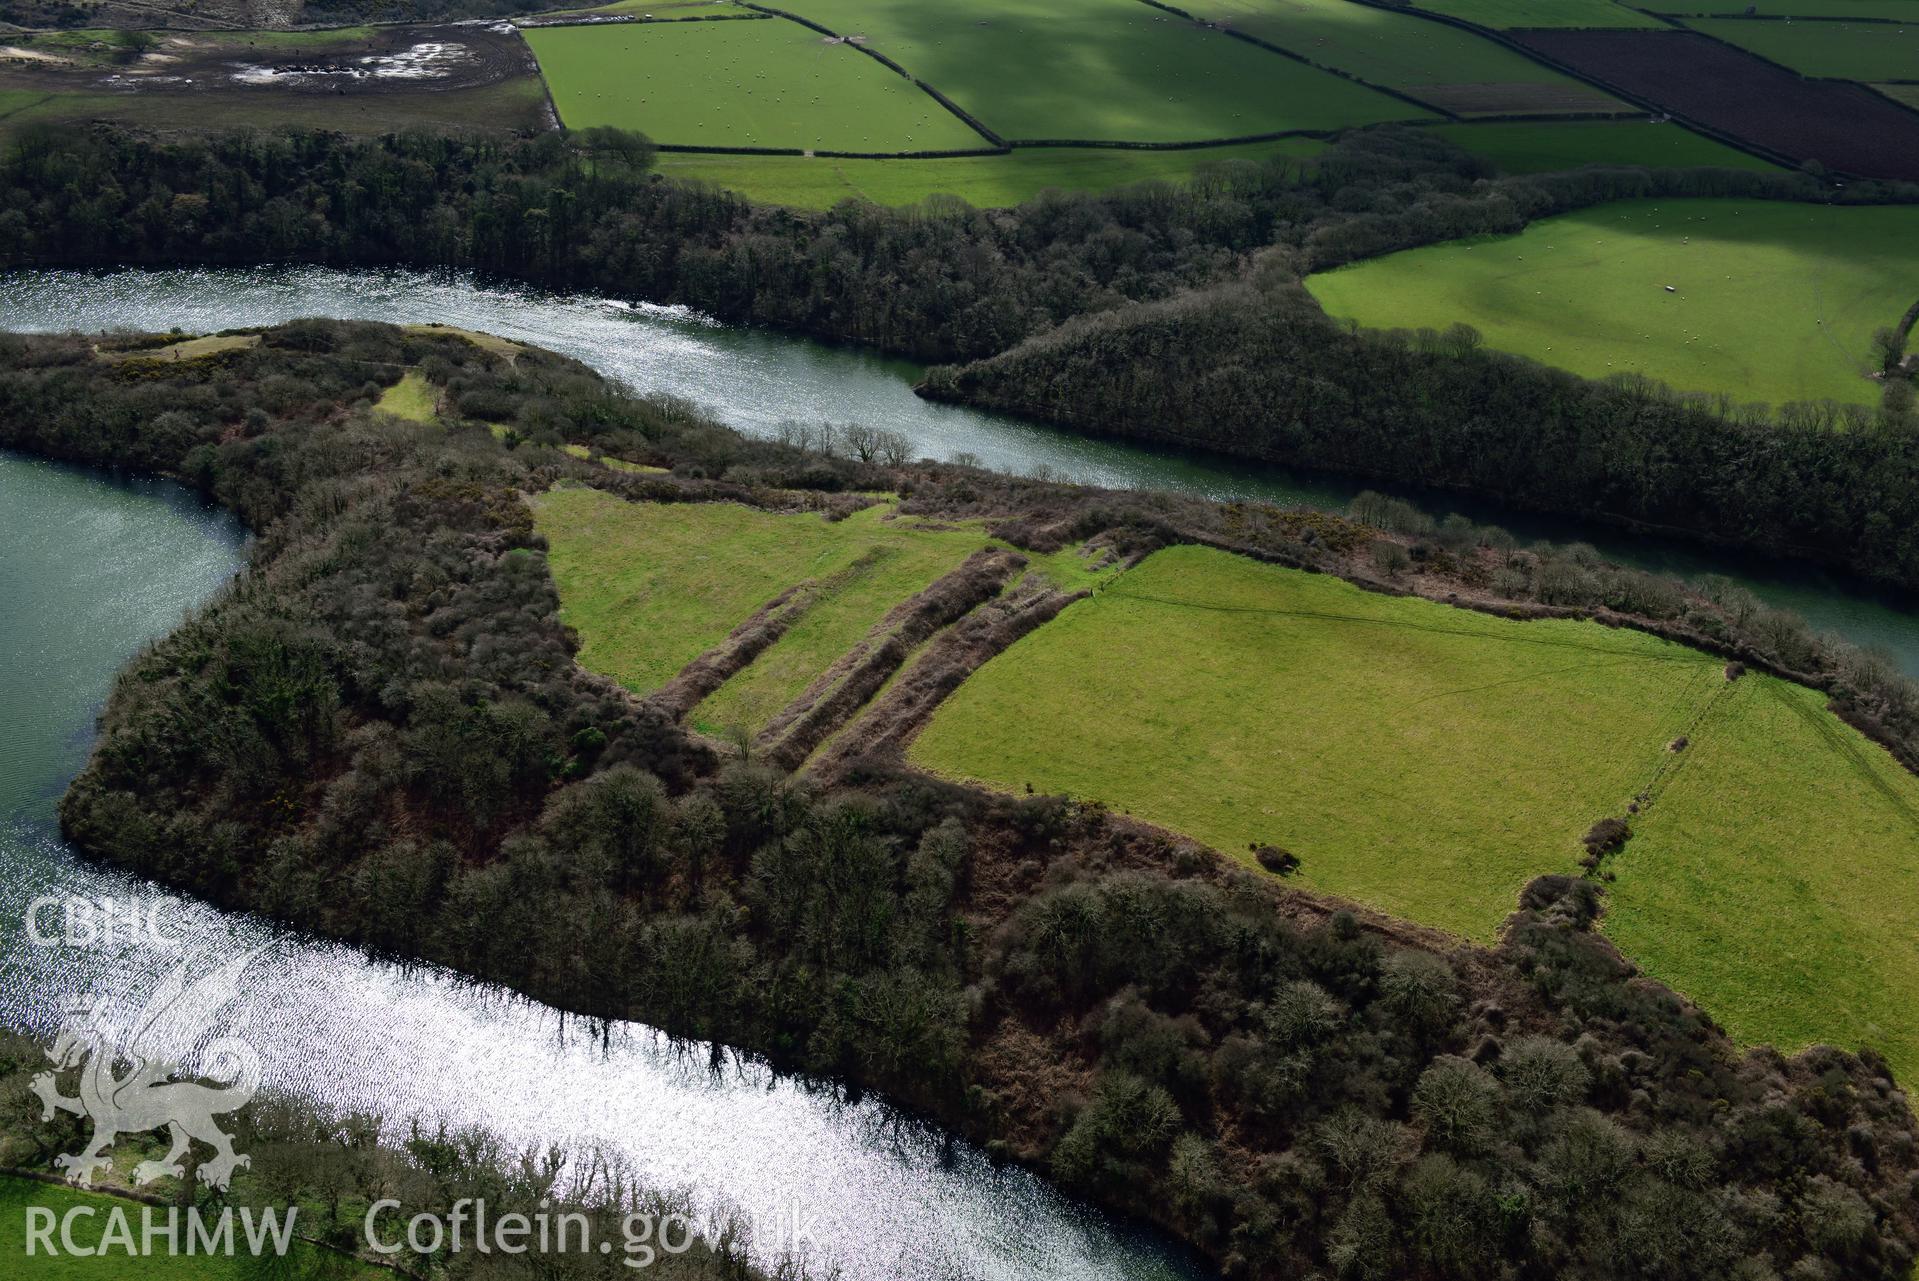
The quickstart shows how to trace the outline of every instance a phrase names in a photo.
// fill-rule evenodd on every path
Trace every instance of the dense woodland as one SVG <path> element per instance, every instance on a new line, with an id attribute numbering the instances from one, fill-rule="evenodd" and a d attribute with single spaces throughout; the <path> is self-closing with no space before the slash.
<path id="1" fill-rule="evenodd" d="M 564 479 L 652 499 L 832 506 L 835 492 L 895 488 L 918 505 L 1006 515 L 1001 531 L 1083 537 L 1149 547 L 1192 512 L 1300 563 L 1371 535 L 1334 517 L 1262 518 L 1189 500 L 1102 494 L 929 465 L 888 468 L 789 444 L 747 441 L 672 404 L 623 398 L 578 364 L 530 350 L 511 362 L 461 341 L 372 325 L 304 321 L 267 332 L 261 345 L 194 360 L 102 359 L 79 337 L 0 339 L 0 444 L 58 458 L 176 475 L 237 512 L 258 534 L 246 575 L 135 662 L 113 691 L 95 754 L 60 806 L 65 831 L 83 850 L 199 894 L 397 953 L 428 957 L 565 1006 L 758 1049 L 788 1067 L 886 1091 L 1078 1190 L 1166 1225 L 1239 1277 L 1904 1279 L 1919 1248 L 1919 1129 L 1881 1059 L 1818 1049 L 1795 1058 L 1737 1051 L 1703 1014 L 1633 972 L 1593 928 L 1599 883 L 1558 877 L 1535 882 L 1496 949 L 1462 948 L 1289 891 L 1279 882 L 1067 798 L 985 796 L 871 762 L 832 787 L 717 754 L 610 684 L 580 670 L 521 492 Z M 404 366 L 418 366 L 444 394 L 446 428 L 405 424 L 368 408 Z M 668 477 L 616 474 L 548 447 L 563 440 L 674 468 Z M 1413 545 L 1428 562 L 1493 541 L 1488 533 L 1427 527 Z M 1543 598 L 1553 556 L 1511 563 Z M 1571 559 L 1591 582 L 1634 582 Z"/>
<path id="2" fill-rule="evenodd" d="M 930 395 L 1035 416 L 1088 431 L 1180 443 L 1271 460 L 1488 495 L 1515 507 L 1647 525 L 1848 568 L 1907 584 L 1919 583 L 1919 420 L 1908 397 L 1875 409 L 1826 403 L 1770 408 L 1675 394 L 1656 382 L 1628 374 L 1599 383 L 1483 347 L 1465 325 L 1446 332 L 1364 331 L 1328 319 L 1305 289 L 1277 270 L 1245 282 L 1070 322 L 992 359 L 932 371 L 923 390 Z"/>
<path id="3" fill-rule="evenodd" d="M 1654 385 L 1602 385 L 1473 350 L 1472 335 L 1360 336 L 1333 326 L 1292 282 L 1307 272 L 1417 244 L 1521 228 L 1531 219 L 1624 197 L 1685 195 L 1859 201 L 1919 199 L 1914 188 L 1859 182 L 1840 189 L 1803 174 L 1617 169 L 1491 180 L 1481 162 L 1425 131 L 1384 128 L 1346 136 L 1322 159 L 1224 165 L 1187 186 L 1148 184 L 1104 194 L 1048 194 L 1014 210 L 980 211 L 947 199 L 900 211 L 851 202 L 821 215 L 756 206 L 716 189 L 651 176 L 645 140 L 607 130 L 532 139 L 262 135 L 164 142 L 122 132 L 26 132 L 0 152 L 0 265 L 295 261 L 462 269 L 694 307 L 725 320 L 783 328 L 936 362 L 998 361 L 932 377 L 931 394 L 969 398 L 1091 431 L 1202 444 L 1221 451 L 1476 491 L 1516 505 L 1655 524 L 1763 550 L 1824 560 L 1905 584 L 1919 583 L 1909 394 L 1877 413 L 1818 406 L 1763 407 L 1675 398 Z"/>

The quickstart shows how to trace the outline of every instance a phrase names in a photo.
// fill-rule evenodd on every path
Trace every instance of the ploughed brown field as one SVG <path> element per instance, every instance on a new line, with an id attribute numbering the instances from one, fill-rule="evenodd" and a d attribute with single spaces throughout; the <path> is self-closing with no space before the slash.
<path id="1" fill-rule="evenodd" d="M 1919 180 L 1919 118 L 1864 88 L 1837 82 L 1804 80 L 1793 73 L 1704 36 L 1673 31 L 1609 30 L 1531 30 L 1511 34 L 1540 53 L 1669 111 L 1801 161 L 1817 160 L 1829 168 L 1867 177 Z"/>

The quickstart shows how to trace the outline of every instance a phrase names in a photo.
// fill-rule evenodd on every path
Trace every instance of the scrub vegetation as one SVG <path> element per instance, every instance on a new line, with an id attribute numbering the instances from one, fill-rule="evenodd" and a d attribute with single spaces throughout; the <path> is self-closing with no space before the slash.
<path id="1" fill-rule="evenodd" d="M 129 371 L 72 335 L 7 339 L 0 349 L 0 442 L 56 457 L 172 473 L 233 508 L 257 533 L 246 579 L 137 658 L 108 700 L 99 747 L 60 805 L 67 837 L 90 854 L 211 899 L 518 987 L 539 999 L 763 1051 L 780 1063 L 882 1089 L 1074 1189 L 1174 1230 L 1222 1269 L 1253 1274 L 1574 1275 L 1705 1281 L 1777 1271 L 1891 1280 L 1908 1274 L 1919 1237 L 1909 1192 L 1919 1135 L 1884 1060 L 1871 1051 L 1741 1052 L 1698 1010 L 1635 973 L 1593 926 L 1603 881 L 1549 876 L 1527 886 L 1495 947 L 1470 945 L 1368 914 L 1087 804 L 946 785 L 877 755 L 800 776 L 705 745 L 664 709 L 582 669 L 524 493 L 583 483 L 626 501 L 790 507 L 795 492 L 850 511 L 889 491 L 908 515 L 987 520 L 994 534 L 1042 559 L 1085 541 L 1125 558 L 1194 537 L 1351 573 L 1383 535 L 1340 517 L 1096 491 L 734 435 L 673 403 L 626 398 L 573 362 L 383 326 L 306 321 L 266 330 L 259 345 Z M 424 430 L 365 407 L 406 366 L 440 389 L 445 430 Z M 1464 552 L 1415 538 L 1428 572 L 1466 588 Z M 568 455 L 561 446 L 672 465 L 670 475 L 625 473 Z M 985 630 L 954 621 L 952 634 L 1007 633 L 1010 601 L 983 600 Z M 1581 571 L 1612 590 L 1653 581 L 1596 566 Z M 935 690 L 913 666 L 896 688 Z M 1407 524 L 1389 504 L 1368 516 Z"/>
<path id="2" fill-rule="evenodd" d="M 1413 246 L 1520 231 L 1540 219 L 1634 197 L 1739 199 L 1807 217 L 1898 217 L 1913 191 L 1891 183 L 1829 184 L 1807 174 L 1710 169 L 1611 168 L 1488 179 L 1485 163 L 1424 129 L 1385 128 L 1349 134 L 1307 162 L 1283 156 L 1219 169 L 1190 184 L 1068 194 L 991 214 L 954 205 L 896 210 L 848 203 L 807 218 L 648 173 L 652 149 L 618 131 L 516 140 L 393 135 L 362 142 L 312 135 L 156 142 L 111 131 L 45 136 L 0 154 L 0 251 L 9 265 L 301 261 L 446 267 L 692 308 L 731 323 L 759 324 L 955 367 L 929 370 L 924 394 L 968 399 L 1073 427 L 1416 483 L 1458 486 L 1521 505 L 1666 527 L 1904 582 L 1919 582 L 1918 492 L 1904 480 L 1913 398 L 1910 377 L 1895 372 L 1905 340 L 1867 331 L 1867 353 L 1881 360 L 1880 405 L 1793 402 L 1760 414 L 1739 396 L 1687 400 L 1651 382 L 1589 383 L 1490 351 L 1474 330 L 1357 334 L 1331 320 L 1295 282 L 1302 276 Z M 1649 450 L 1670 464 L 1645 468 Z"/>
<path id="3" fill-rule="evenodd" d="M 334 1115 L 285 1097 L 260 1098 L 220 1121 L 249 1160 L 221 1195 L 167 1174 L 135 1187 L 133 1171 L 141 1161 L 163 1159 L 170 1145 L 164 1132 L 121 1137 L 91 1192 L 50 1183 L 55 1156 L 83 1143 L 87 1124 L 63 1112 L 44 1120 L 32 1079 L 47 1066 L 46 1046 L 28 1037 L 0 1032 L 0 1157 L 9 1173 L 0 1174 L 0 1265 L 12 1281 L 383 1281 L 396 1275 L 390 1259 L 367 1254 L 364 1228 L 374 1200 L 389 1200 L 376 1221 L 383 1241 L 404 1240 L 405 1224 L 418 1213 L 449 1223 L 457 1204 L 483 1197 L 494 1215 L 580 1214 L 590 1239 L 624 1243 L 623 1215 L 688 1213 L 688 1199 L 635 1185 L 628 1176 L 595 1174 L 591 1155 L 556 1148 L 530 1159 L 479 1129 L 420 1129 L 401 1142 L 372 1115 Z M 718 1221 L 680 1254 L 655 1249 L 647 1273 L 671 1281 L 771 1281 L 743 1255 L 743 1223 Z M 447 1281 L 491 1281 L 540 1275 L 536 1254 L 488 1257 L 472 1248 L 441 1253 L 432 1271 Z M 224 1210 L 233 1213 L 233 1253 L 189 1253 L 185 1211 L 195 1204 L 214 1233 Z M 606 1257 L 575 1250 L 564 1257 L 565 1276 L 586 1281 L 632 1276 L 625 1249 Z M 291 1210 L 294 1238 L 285 1256 L 250 1250 L 244 1225 L 272 1214 L 284 1225 Z M 122 1214 L 137 1244 L 146 1215 L 163 1231 L 171 1213 L 182 1216 L 172 1247 L 156 1234 L 153 1253 L 138 1254 L 108 1227 L 113 1215 Z M 51 1255 L 39 1241 L 28 1255 L 29 1206 L 57 1215 Z M 67 1253 L 60 1226 L 67 1225 L 73 1245 L 97 1254 Z M 198 1149 L 188 1150 L 186 1177 L 191 1181 Z"/>
<path id="4" fill-rule="evenodd" d="M 1873 334 L 1894 325 L 1919 295 L 1919 210 L 1900 208 L 1841 209 L 1752 202 L 1659 199 L 1606 206 L 1535 223 L 1517 236 L 1427 247 L 1315 275 L 1306 283 L 1330 314 L 1373 325 L 1442 328 L 1461 322 L 1473 326 L 1490 345 L 1595 379 L 1628 372 L 1682 389 L 1778 403 L 1817 398 L 1875 404 L 1881 396 Z"/>
<path id="5" fill-rule="evenodd" d="M 1368 593 L 1336 578 L 1269 566 L 1207 548 L 1162 550 L 985 667 L 952 698 L 912 748 L 912 759 L 944 774 L 1100 801 L 1251 860 L 1254 846 L 1277 845 L 1302 858 L 1302 882 L 1424 924 L 1488 941 L 1534 875 L 1575 870 L 1582 835 L 1596 819 L 1622 808 L 1723 678 L 1713 658 L 1643 634 L 1577 621 L 1516 621 Z"/>
<path id="6" fill-rule="evenodd" d="M 1188 546 L 1158 553 L 983 668 L 947 704 L 912 748 L 912 759 L 945 775 L 1096 800 L 1253 860 L 1252 849 L 1278 846 L 1301 860 L 1297 880 L 1419 923 L 1489 940 L 1533 876 L 1575 873 L 1596 820 L 1634 813 L 1605 929 L 1634 961 L 1713 1011 L 1741 1040 L 1797 1049 L 1816 1042 L 1877 1045 L 1903 1076 L 1919 1070 L 1919 1031 L 1904 1011 L 1919 977 L 1906 941 L 1919 926 L 1919 879 L 1907 865 L 1919 838 L 1919 778 L 1830 712 L 1814 692 L 1759 674 L 1728 682 L 1722 661 L 1663 639 L 1583 621 L 1519 621 L 1365 592 L 1341 581 Z M 1798 957 L 1790 980 L 1776 972 L 1780 955 Z"/>

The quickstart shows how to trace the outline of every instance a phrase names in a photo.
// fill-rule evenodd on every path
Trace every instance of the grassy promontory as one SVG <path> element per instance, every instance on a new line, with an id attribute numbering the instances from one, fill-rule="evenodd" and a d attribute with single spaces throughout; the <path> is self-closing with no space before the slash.
<path id="1" fill-rule="evenodd" d="M 1769 1272 L 1903 1278 L 1919 1243 L 1911 1186 L 1919 1135 L 1885 1060 L 1871 1050 L 1742 1051 L 1699 1009 L 1638 975 L 1594 926 L 1604 880 L 1561 874 L 1528 885 L 1495 946 L 1467 944 L 1220 859 L 1197 843 L 1059 796 L 1007 797 L 930 778 L 866 743 L 892 743 L 1023 634 L 1039 639 L 1090 581 L 1159 548 L 1194 542 L 1507 610 L 1550 614 L 1574 570 L 1634 619 L 1831 684 L 1834 700 L 1903 734 L 1899 687 L 1870 684 L 1817 641 L 1564 550 L 1500 550 L 1489 531 L 1424 528 L 1388 507 L 1360 521 L 1154 495 L 1100 493 L 945 466 L 861 462 L 832 447 L 747 441 L 672 404 L 626 398 L 578 364 L 527 348 L 508 356 L 460 336 L 309 320 L 191 360 L 107 359 L 78 337 L 0 339 L 0 443 L 54 457 L 174 474 L 231 507 L 258 533 L 246 578 L 131 665 L 109 701 L 97 750 L 60 807 L 68 836 L 94 855 L 204 895 L 512 985 L 556 1003 L 764 1050 L 781 1062 L 885 1089 L 1075 1189 L 1168 1226 L 1235 1275 L 1758 1277 Z M 585 669 L 526 496 L 581 484 L 657 523 L 691 504 L 841 523 L 898 500 L 898 520 L 949 524 L 989 543 L 889 610 L 789 726 L 823 734 L 831 767 L 791 773 L 757 743 L 729 750 L 689 730 L 687 702 L 640 697 Z M 667 684 L 679 695 L 738 678 L 806 621 L 792 596 L 761 605 Z M 414 422 L 374 407 L 410 367 L 432 388 L 438 421 Z M 597 456 L 671 470 L 622 471 Z"/>

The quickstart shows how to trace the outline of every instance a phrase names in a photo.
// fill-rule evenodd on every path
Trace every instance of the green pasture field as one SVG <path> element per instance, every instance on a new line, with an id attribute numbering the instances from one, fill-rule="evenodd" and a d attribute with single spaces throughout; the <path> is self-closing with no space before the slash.
<path id="1" fill-rule="evenodd" d="M 1557 122 L 1498 122 L 1435 126 L 1433 131 L 1492 163 L 1506 174 L 1522 174 L 1568 170 L 1588 165 L 1630 165 L 1650 167 L 1719 167 L 1764 170 L 1777 169 L 1773 164 L 1670 123 L 1653 124 L 1643 121 L 1565 121 Z"/>
<path id="2" fill-rule="evenodd" d="M 1757 21 L 1733 19 L 1692 19 L 1687 25 L 1705 34 L 1737 46 L 1811 77 L 1866 81 L 1919 79 L 1919 25 L 1867 22 L 1816 21 L 1812 22 Z"/>
<path id="3" fill-rule="evenodd" d="M 639 693 L 654 691 L 781 591 L 808 580 L 831 584 L 827 593 L 785 636 L 697 710 L 696 725 L 757 730 L 894 607 L 992 541 L 977 529 L 928 530 L 908 520 L 886 520 L 893 506 L 879 503 L 837 523 L 812 514 L 774 514 L 735 504 L 634 504 L 602 491 L 579 488 L 554 490 L 534 500 L 537 529 L 550 540 L 550 559 L 566 619 L 583 637 L 580 662 Z"/>
<path id="4" fill-rule="evenodd" d="M 0 1274 L 21 1281 L 247 1281 L 260 1273 L 260 1265 L 249 1257 L 168 1255 L 135 1258 L 112 1245 L 105 1254 L 83 1257 L 27 1253 L 27 1206 L 44 1206 L 60 1217 L 77 1208 L 91 1209 L 95 1213 L 72 1220 L 75 1243 L 91 1249 L 99 1246 L 113 1208 L 123 1209 L 137 1240 L 141 1227 L 142 1205 L 116 1198 L 0 1174 Z M 346 1281 L 362 1281 L 391 1274 L 339 1260 L 339 1265 L 320 1274 Z M 320 1262 L 313 1247 L 297 1242 L 287 1260 L 286 1276 L 307 1275 L 300 1268 Z M 235 1240 L 244 1240 L 236 1212 Z M 155 1210 L 156 1222 L 164 1223 L 165 1210 Z M 58 1246 L 61 1238 L 56 1227 L 54 1242 Z"/>
<path id="5" fill-rule="evenodd" d="M 378 410 L 412 422 L 429 423 L 437 419 L 437 392 L 418 370 L 409 370 L 399 381 L 385 390 L 373 407 Z"/>
<path id="6" fill-rule="evenodd" d="M 1802 16 L 1818 18 L 1876 18 L 1903 21 L 1919 21 L 1919 0 L 1665 0 L 1643 6 L 1654 12 L 1684 17 L 1699 15 L 1744 15 L 1750 7 L 1758 16 Z"/>
<path id="7" fill-rule="evenodd" d="M 1895 323 L 1919 294 L 1919 210 L 1896 207 L 1828 207 L 1795 203 L 1692 199 L 1621 202 L 1536 222 L 1518 235 L 1449 242 L 1369 260 L 1308 278 L 1307 285 L 1330 314 L 1374 327 L 1445 327 L 1460 320 L 1478 328 L 1489 345 L 1592 377 L 1631 372 L 1659 379 L 1680 390 L 1728 393 L 1741 401 L 1833 400 L 1866 404 L 1878 400 L 1878 385 L 1865 377 L 1872 331 Z"/>
<path id="8" fill-rule="evenodd" d="M 1605 112 L 1632 110 L 1627 104 L 1481 36 L 1408 13 L 1397 13 L 1345 0 L 1189 0 L 1180 6 L 1205 21 L 1220 23 L 1268 41 L 1314 62 L 1454 109 L 1454 98 L 1481 112 L 1529 111 L 1563 99 L 1563 110 Z"/>
<path id="9" fill-rule="evenodd" d="M 951 697 L 909 751 L 924 768 L 1002 788 L 1094 798 L 1247 859 L 1248 842 L 1273 842 L 1300 856 L 1303 884 L 1481 941 L 1490 940 L 1531 877 L 1578 870 L 1579 835 L 1644 791 L 1654 797 L 1618 864 L 1605 929 L 1647 972 L 1695 998 L 1740 1038 L 1795 1049 L 1815 1040 L 1881 1047 L 1903 1075 L 1919 1067 L 1919 956 L 1911 942 L 1919 921 L 1919 781 L 1825 710 L 1820 694 L 1757 675 L 1727 683 L 1720 660 L 1672 643 L 1583 621 L 1514 622 L 1417 599 L 1378 596 L 1336 579 L 1268 566 L 1210 549 L 1178 547 L 1156 554 L 989 663 Z"/>
<path id="10" fill-rule="evenodd" d="M 643 131 L 659 143 L 679 145 L 800 148 L 871 152 L 980 149 L 991 144 L 917 86 L 851 47 L 833 43 L 797 22 L 771 20 L 546 27 L 525 30 L 566 126 L 575 129 L 607 125 Z"/>
<path id="11" fill-rule="evenodd" d="M 1006 788 L 1093 798 L 1246 858 L 1249 842 L 1280 844 L 1301 857 L 1303 883 L 1473 938 L 1489 940 L 1533 875 L 1576 867 L 1580 836 L 1599 818 L 1620 813 L 1722 675 L 1711 658 L 1647 636 L 1576 621 L 1521 622 L 1369 593 L 1333 577 L 1284 570 L 1206 548 L 1176 547 L 1156 554 L 989 663 L 954 694 L 911 748 L 910 759 L 936 772 Z"/>
<path id="12" fill-rule="evenodd" d="M 1919 782 L 1882 749 L 1826 711 L 1822 694 L 1770 678 L 1750 677 L 1737 682 L 1703 721 L 1690 748 L 1619 856 L 1604 929 L 1643 968 L 1704 1005 L 1740 1041 L 1773 1043 L 1788 1053 L 1816 1042 L 1874 1046 L 1888 1055 L 1901 1081 L 1919 1071 L 1919 947 L 1919 859 Z"/>
<path id="13" fill-rule="evenodd" d="M 1646 14 L 1610 0 L 1417 0 L 1416 7 L 1495 29 L 1532 28 L 1628 28 L 1657 27 L 1665 25 Z"/>
<path id="14" fill-rule="evenodd" d="M 873 49 L 890 57 L 1010 140 L 1193 141 L 1295 131 L 1322 131 L 1392 120 L 1425 118 L 1420 108 L 1130 0 L 993 0 L 981 5 L 931 5 L 918 0 L 788 0 L 792 10 L 844 36 L 864 35 Z"/>
<path id="15" fill-rule="evenodd" d="M 934 194 L 954 195 L 980 208 L 1011 207 L 1048 190 L 1100 191 L 1148 180 L 1183 182 L 1214 167 L 1283 157 L 1301 159 L 1325 151 L 1327 144 L 1313 138 L 1297 137 L 1228 147 L 1167 150 L 1036 148 L 983 156 L 930 159 L 854 159 L 819 157 L 717 155 L 706 153 L 659 153 L 656 170 L 670 178 L 703 180 L 736 191 L 757 202 L 821 210 L 854 198 L 891 206 L 912 205 Z"/>
<path id="16" fill-rule="evenodd" d="M 588 488 L 558 488 L 534 500 L 536 527 L 549 540 L 551 565 L 566 621 L 582 634 L 581 663 L 641 694 L 657 689 L 784 589 L 811 581 L 821 592 L 813 605 L 782 637 L 694 711 L 693 724 L 706 732 L 758 731 L 897 606 L 986 546 L 1004 546 L 975 522 L 927 523 L 896 515 L 896 503 L 882 502 L 835 523 L 813 514 L 776 514 L 731 503 L 655 504 L 632 502 Z M 1048 555 L 1029 555 L 1029 570 L 1068 591 L 1090 587 L 1108 571 L 1094 571 L 1076 547 Z"/>
<path id="17" fill-rule="evenodd" d="M 1881 93 L 1907 106 L 1919 109 L 1919 84 L 1880 84 L 1871 86 Z"/>

